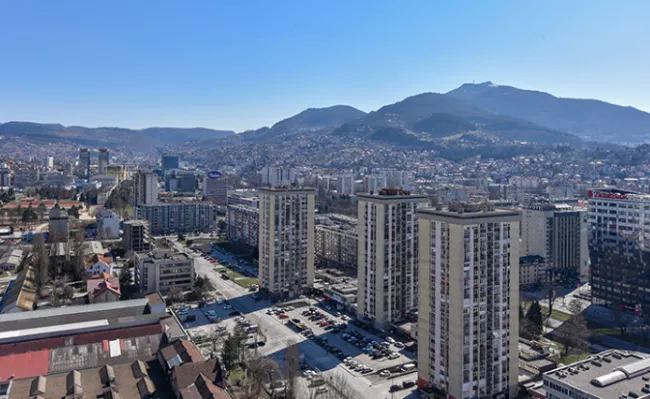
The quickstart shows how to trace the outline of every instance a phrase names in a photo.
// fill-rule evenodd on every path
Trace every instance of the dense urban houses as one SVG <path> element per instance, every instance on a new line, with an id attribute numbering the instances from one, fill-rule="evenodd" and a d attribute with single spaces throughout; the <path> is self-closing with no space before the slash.
<path id="1" fill-rule="evenodd" d="M 512 210 L 493 209 L 486 205 L 460 203 L 444 209 L 426 208 L 417 210 L 419 222 L 419 294 L 418 331 L 418 384 L 429 398 L 449 397 L 462 398 L 516 398 L 518 393 L 518 327 L 519 287 L 518 278 L 520 213 Z"/>
<path id="2" fill-rule="evenodd" d="M 428 205 L 428 197 L 419 195 L 412 195 L 407 191 L 391 189 L 383 189 L 374 194 L 358 193 L 358 285 L 357 312 L 359 316 L 370 320 L 382 327 L 403 319 L 408 311 L 417 308 L 418 293 L 418 228 L 416 216 L 416 208 Z"/>
<path id="3" fill-rule="evenodd" d="M 305 188 L 264 188 L 259 190 L 260 209 L 259 216 L 259 272 L 260 290 L 268 294 L 273 298 L 284 299 L 296 297 L 304 293 L 312 286 L 314 279 L 314 213 L 315 205 L 314 190 Z"/>
<path id="4" fill-rule="evenodd" d="M 589 190 L 589 220 L 591 233 L 589 243 L 591 262 L 591 283 L 593 303 L 623 308 L 630 312 L 640 313 L 650 309 L 650 232 L 648 225 L 650 218 L 650 195 L 628 191 L 613 189 Z"/>
<path id="5" fill-rule="evenodd" d="M 542 282 L 573 279 L 585 282 L 589 281 L 588 225 L 587 216 L 587 209 L 560 203 L 553 203 L 547 201 L 540 203 L 535 203 L 525 207 L 522 212 L 522 256 L 536 255 L 545 259 L 547 263 L 547 271 Z"/>

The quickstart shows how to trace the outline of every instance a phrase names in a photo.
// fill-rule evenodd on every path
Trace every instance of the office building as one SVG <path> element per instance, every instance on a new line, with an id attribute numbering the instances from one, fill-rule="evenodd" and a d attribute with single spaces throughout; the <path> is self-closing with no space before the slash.
<path id="1" fill-rule="evenodd" d="M 48 241 L 51 243 L 67 242 L 69 238 L 69 217 L 67 212 L 62 208 L 55 207 L 50 210 L 49 213 L 48 229 L 49 231 Z"/>
<path id="2" fill-rule="evenodd" d="M 195 173 L 192 171 L 178 170 L 174 170 L 166 173 L 164 178 L 165 184 L 165 190 L 170 192 L 174 192 L 190 194 L 194 194 L 196 190 L 197 186 L 197 181 Z"/>
<path id="3" fill-rule="evenodd" d="M 338 265 L 356 269 L 358 256 L 358 223 L 357 219 L 343 215 L 333 214 L 317 217 L 315 231 L 315 252 L 317 264 L 325 266 Z"/>
<path id="4" fill-rule="evenodd" d="M 214 232 L 215 226 L 216 210 L 213 204 L 202 202 L 177 202 L 175 203 L 164 203 L 150 204 L 138 206 L 137 214 L 139 219 L 148 221 L 150 225 L 150 232 L 154 235 L 187 234 L 210 233 Z"/>
<path id="5" fill-rule="evenodd" d="M 522 256 L 536 255 L 545 259 L 547 263 L 548 281 L 556 281 L 566 279 L 579 279 L 584 282 L 589 280 L 588 228 L 587 209 L 574 207 L 566 204 L 544 203 L 535 203 L 524 208 L 522 212 L 522 249 Z"/>
<path id="6" fill-rule="evenodd" d="M 165 293 L 174 286 L 182 291 L 192 289 L 195 277 L 194 266 L 194 258 L 184 252 L 180 252 L 173 249 L 157 249 L 146 253 L 140 252 L 135 254 L 135 281 L 142 293 L 152 293 L 160 291 Z"/>
<path id="7" fill-rule="evenodd" d="M 122 240 L 125 253 L 131 251 L 137 252 L 148 251 L 151 247 L 149 240 L 149 227 L 147 221 L 139 220 L 124 221 L 124 230 Z"/>
<path id="8" fill-rule="evenodd" d="M 447 209 L 426 208 L 418 210 L 419 228 L 419 258 L 418 365 L 418 384 L 426 398 L 517 398 L 518 381 L 519 233 L 521 215 L 517 211 L 493 209 L 486 204 L 461 204 L 450 205 Z"/>
<path id="9" fill-rule="evenodd" d="M 603 305 L 621 306 L 632 312 L 650 311 L 650 239 L 650 231 L 647 224 L 650 219 L 650 195 L 614 189 L 601 189 L 588 191 L 590 234 L 589 244 L 591 265 L 591 290 L 593 303 Z"/>
<path id="10" fill-rule="evenodd" d="M 270 187 L 279 187 L 290 186 L 296 182 L 297 177 L 295 169 L 291 168 L 277 167 L 264 167 L 262 170 L 262 185 Z"/>
<path id="11" fill-rule="evenodd" d="M 539 393 L 548 399 L 574 399 L 578 398 L 601 399 L 646 398 L 650 397 L 650 385 L 648 381 L 648 373 L 650 373 L 650 358 L 646 353 L 614 350 L 609 350 L 590 356 L 586 359 L 564 366 L 543 374 L 543 390 Z"/>
<path id="12" fill-rule="evenodd" d="M 96 211 L 97 232 L 99 239 L 114 239 L 119 238 L 120 234 L 120 230 L 119 225 L 120 216 L 110 210 L 105 208 L 101 208 Z"/>
<path id="13" fill-rule="evenodd" d="M 235 205 L 229 204 L 227 208 L 227 233 L 229 243 L 246 246 L 250 248 L 258 248 L 259 242 L 259 209 L 244 205 Z"/>
<path id="14" fill-rule="evenodd" d="M 157 202 L 158 192 L 158 182 L 156 174 L 146 171 L 138 171 L 134 178 L 134 194 L 135 198 L 134 203 L 135 206 L 153 204 Z"/>
<path id="15" fill-rule="evenodd" d="M 259 227 L 259 272 L 260 290 L 268 294 L 273 298 L 284 299 L 296 297 L 304 293 L 312 286 L 314 278 L 314 221 L 315 193 L 313 189 L 299 188 L 265 188 L 259 190 L 260 200 Z"/>
<path id="16" fill-rule="evenodd" d="M 47 156 L 49 157 L 46 157 L 44 165 L 48 170 L 52 170 L 54 167 L 54 158 L 51 156 Z"/>
<path id="17" fill-rule="evenodd" d="M 519 284 L 521 289 L 529 289 L 540 288 L 541 284 L 549 282 L 548 278 L 553 274 L 547 272 L 548 266 L 547 262 L 543 257 L 536 255 L 529 255 L 525 256 L 521 256 L 519 263 L 519 277 L 520 275 Z"/>
<path id="18" fill-rule="evenodd" d="M 180 165 L 180 158 L 178 155 L 174 155 L 166 154 L 167 155 L 163 155 L 161 161 L 162 169 L 165 170 L 179 169 Z"/>
<path id="19" fill-rule="evenodd" d="M 101 175 L 106 175 L 107 173 L 107 169 L 109 165 L 109 160 L 110 156 L 109 154 L 109 150 L 105 148 L 101 148 L 100 150 L 99 148 L 98 161 L 98 174 Z"/>
<path id="20" fill-rule="evenodd" d="M 78 177 L 86 179 L 90 176 L 90 167 L 91 163 L 90 158 L 90 152 L 88 148 L 80 148 L 79 152 L 78 173 Z"/>
<path id="21" fill-rule="evenodd" d="M 416 216 L 416 209 L 429 203 L 426 196 L 412 195 L 407 191 L 391 189 L 383 189 L 374 194 L 358 193 L 358 286 L 357 311 L 359 316 L 369 319 L 381 327 L 404 319 L 408 311 L 416 308 L 418 299 L 418 228 Z"/>
<path id="22" fill-rule="evenodd" d="M 204 177 L 202 187 L 204 200 L 212 202 L 216 204 L 223 207 L 227 206 L 228 194 L 228 177 L 222 177 L 216 178 L 208 176 Z"/>
<path id="23" fill-rule="evenodd" d="M 11 187 L 12 185 L 12 171 L 6 164 L 1 167 L 0 168 L 0 187 L 5 188 Z"/>

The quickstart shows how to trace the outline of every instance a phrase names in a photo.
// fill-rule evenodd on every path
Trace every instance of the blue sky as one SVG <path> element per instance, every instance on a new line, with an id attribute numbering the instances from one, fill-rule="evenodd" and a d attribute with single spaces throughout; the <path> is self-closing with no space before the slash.
<path id="1" fill-rule="evenodd" d="M 595 98 L 650 111 L 650 1 L 541 1 L 244 1 L 195 0 L 191 1 L 86 1 L 9 0 L 0 2 L 0 122 L 16 120 L 97 126 L 145 127 L 150 126 L 199 126 L 239 131 L 269 125 L 309 107 L 349 104 L 366 112 L 424 91 L 446 92 L 465 82 L 487 81 L 540 90 L 567 97 Z"/>

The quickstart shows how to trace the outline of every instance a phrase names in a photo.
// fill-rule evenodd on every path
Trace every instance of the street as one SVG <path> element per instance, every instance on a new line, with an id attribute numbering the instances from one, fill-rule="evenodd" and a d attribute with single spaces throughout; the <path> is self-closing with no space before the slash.
<path id="1" fill-rule="evenodd" d="M 273 358 L 282 364 L 284 357 L 284 351 L 289 343 L 297 343 L 300 354 L 311 367 L 321 371 L 323 376 L 326 380 L 331 377 L 342 376 L 347 383 L 349 389 L 354 392 L 350 397 L 361 398 L 390 398 L 391 394 L 387 392 L 391 384 L 400 383 L 404 380 L 415 380 L 416 376 L 412 374 L 398 378 L 394 381 L 386 380 L 375 385 L 364 376 L 354 374 L 341 365 L 341 361 L 316 344 L 286 326 L 276 317 L 265 314 L 266 310 L 274 306 L 268 301 L 254 301 L 252 293 L 229 280 L 223 280 L 215 269 L 215 265 L 211 263 L 196 253 L 189 251 L 195 259 L 195 270 L 197 274 L 208 278 L 223 297 L 229 300 L 234 309 L 239 311 L 250 320 L 253 324 L 257 324 L 259 329 L 267 338 L 266 345 L 257 349 L 259 354 Z M 407 397 L 412 390 L 397 391 L 393 398 L 400 398 Z M 177 243 L 177 247 L 187 250 Z"/>

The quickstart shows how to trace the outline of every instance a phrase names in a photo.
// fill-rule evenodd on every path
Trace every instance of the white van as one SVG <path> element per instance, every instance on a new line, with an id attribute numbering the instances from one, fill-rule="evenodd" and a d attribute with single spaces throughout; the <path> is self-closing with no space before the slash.
<path id="1" fill-rule="evenodd" d="M 412 363 L 408 364 L 407 364 L 403 366 L 402 365 L 401 371 L 406 372 L 414 370 L 416 367 L 416 365 Z"/>

